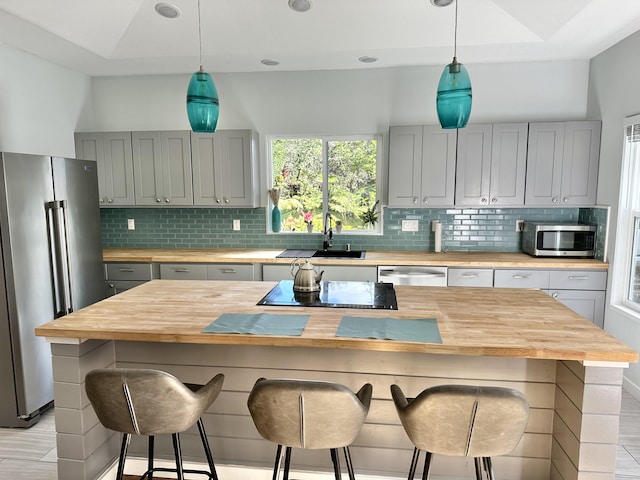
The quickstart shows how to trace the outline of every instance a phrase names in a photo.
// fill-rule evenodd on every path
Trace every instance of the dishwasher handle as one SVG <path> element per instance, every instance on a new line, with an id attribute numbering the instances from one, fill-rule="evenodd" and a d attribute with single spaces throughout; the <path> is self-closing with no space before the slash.
<path id="1" fill-rule="evenodd" d="M 397 278 L 418 278 L 416 277 L 425 278 L 443 278 L 447 275 L 443 272 L 398 272 L 391 270 L 380 270 L 378 274 L 382 277 Z"/>

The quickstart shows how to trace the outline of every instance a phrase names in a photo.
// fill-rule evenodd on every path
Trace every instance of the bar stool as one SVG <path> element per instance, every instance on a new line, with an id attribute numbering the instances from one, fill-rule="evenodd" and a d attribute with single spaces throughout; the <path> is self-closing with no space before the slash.
<path id="1" fill-rule="evenodd" d="M 513 450 L 521 439 L 528 421 L 529 407 L 526 397 L 520 392 L 512 389 L 497 387 L 446 385 L 429 388 L 420 393 L 415 399 L 407 399 L 398 385 L 391 385 L 391 393 L 400 419 L 409 438 L 415 446 L 408 479 L 413 480 L 420 451 L 424 450 L 426 455 L 422 480 L 428 479 L 432 454 L 455 456 L 474 457 L 476 480 L 482 480 L 482 466 L 489 480 L 494 480 L 491 456 L 506 455 Z"/>
<path id="2" fill-rule="evenodd" d="M 204 386 L 184 384 L 171 374 L 162 371 L 145 369 L 116 369 L 94 369 L 85 376 L 85 387 L 87 395 L 102 425 L 107 428 L 123 434 L 116 480 L 122 480 L 124 473 L 124 463 L 131 435 L 148 435 L 148 469 L 140 479 L 153 478 L 153 473 L 159 471 L 176 473 L 179 480 L 184 479 L 184 473 L 207 474 L 207 478 L 217 480 L 215 467 L 201 416 L 219 395 L 225 376 L 219 373 Z M 182 458 L 179 435 L 197 423 L 210 471 L 183 469 Z M 154 435 L 171 434 L 177 469 L 153 468 L 154 445 Z"/>
<path id="3" fill-rule="evenodd" d="M 257 430 L 262 437 L 277 444 L 276 459 L 273 474 L 273 480 L 277 479 L 281 464 L 282 447 L 285 446 L 284 480 L 288 479 L 292 447 L 307 449 L 329 449 L 336 480 L 341 480 L 340 466 L 338 449 L 342 447 L 350 480 L 355 478 L 349 447 L 359 432 L 368 413 L 372 391 L 372 384 L 366 384 L 355 394 L 348 388 L 342 385 L 330 382 L 290 379 L 267 379 L 261 378 L 255 384 L 248 398 L 248 407 Z"/>

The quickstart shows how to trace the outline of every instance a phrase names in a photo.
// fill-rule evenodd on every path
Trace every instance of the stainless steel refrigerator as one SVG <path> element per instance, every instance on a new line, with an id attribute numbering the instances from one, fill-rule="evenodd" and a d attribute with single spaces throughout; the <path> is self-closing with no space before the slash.
<path id="1" fill-rule="evenodd" d="M 37 421 L 41 409 L 53 402 L 53 380 L 50 348 L 44 338 L 34 336 L 35 327 L 102 299 L 106 292 L 102 259 L 96 162 L 46 156 L 0 153 L 0 393 L 0 427 L 29 426 Z"/>

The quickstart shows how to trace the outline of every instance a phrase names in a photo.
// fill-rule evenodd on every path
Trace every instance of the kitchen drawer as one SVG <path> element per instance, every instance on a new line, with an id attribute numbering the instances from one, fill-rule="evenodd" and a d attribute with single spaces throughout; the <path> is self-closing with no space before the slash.
<path id="1" fill-rule="evenodd" d="M 144 281 L 151 280 L 155 278 L 159 278 L 158 266 L 156 264 L 146 263 L 106 263 L 106 278 L 109 280 L 137 280 Z"/>
<path id="2" fill-rule="evenodd" d="M 550 272 L 550 278 L 549 289 L 582 290 L 606 290 L 607 275 L 607 271 L 583 270 L 555 270 Z"/>
<path id="3" fill-rule="evenodd" d="M 325 271 L 321 280 L 328 281 L 369 281 L 373 282 L 377 281 L 377 267 L 373 266 L 349 266 L 327 265 L 314 265 L 317 272 Z M 263 281 L 293 280 L 290 265 L 278 265 L 266 264 L 262 266 Z M 297 267 L 293 270 L 297 272 Z"/>
<path id="4" fill-rule="evenodd" d="M 207 266 L 207 279 L 212 280 L 231 280 L 246 281 L 261 280 L 262 275 L 260 274 L 261 270 L 260 265 L 250 264 L 214 264 Z"/>
<path id="5" fill-rule="evenodd" d="M 493 287 L 493 279 L 494 273 L 493 269 L 479 269 L 449 268 L 448 271 L 448 278 L 447 285 L 450 286 L 477 287 Z"/>
<path id="6" fill-rule="evenodd" d="M 515 270 L 509 269 L 507 270 L 495 270 L 494 275 L 494 287 L 499 288 L 532 288 L 547 289 L 549 285 L 550 272 L 546 270 Z"/>
<path id="7" fill-rule="evenodd" d="M 203 264 L 160 264 L 160 279 L 187 280 L 207 280 L 207 265 Z"/>

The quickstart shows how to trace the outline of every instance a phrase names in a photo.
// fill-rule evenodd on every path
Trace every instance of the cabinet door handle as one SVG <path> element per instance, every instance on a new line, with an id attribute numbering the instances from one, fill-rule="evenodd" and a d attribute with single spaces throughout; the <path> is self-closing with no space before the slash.
<path id="1" fill-rule="evenodd" d="M 237 273 L 235 269 L 229 268 L 223 268 L 225 269 L 221 269 L 221 273 L 226 274 L 233 274 Z"/>
<path id="2" fill-rule="evenodd" d="M 158 203 L 162 203 L 161 202 L 160 198 L 156 198 L 156 202 Z"/>
<path id="3" fill-rule="evenodd" d="M 577 276 L 573 276 L 573 275 L 568 277 L 569 280 L 588 280 L 589 278 L 589 277 L 585 275 Z"/>
<path id="4" fill-rule="evenodd" d="M 418 203 L 418 199 L 417 197 L 413 197 L 413 203 L 416 204 Z"/>
<path id="5" fill-rule="evenodd" d="M 569 201 L 569 197 L 568 196 L 564 196 L 566 197 L 563 197 L 563 202 L 566 203 Z"/>
<path id="6" fill-rule="evenodd" d="M 109 204 L 113 203 L 113 199 L 111 198 L 110 198 L 107 200 Z"/>
<path id="7" fill-rule="evenodd" d="M 486 197 L 482 197 L 481 199 L 481 203 L 485 203 L 484 204 L 488 203 L 488 199 Z"/>
<path id="8" fill-rule="evenodd" d="M 190 270 L 186 268 L 174 268 L 174 272 L 177 273 L 190 273 Z"/>
<path id="9" fill-rule="evenodd" d="M 556 292 L 551 295 L 553 297 L 551 298 L 557 299 L 558 297 L 558 293 Z"/>
<path id="10" fill-rule="evenodd" d="M 219 203 L 220 205 L 221 201 L 220 199 L 216 197 L 216 200 L 215 200 L 218 205 Z"/>
<path id="11" fill-rule="evenodd" d="M 558 197 L 553 197 L 552 202 L 555 204 L 557 204 L 559 201 Z"/>
<path id="12" fill-rule="evenodd" d="M 102 198 L 100 198 L 99 201 L 100 203 L 104 203 L 104 199 Z"/>
<path id="13" fill-rule="evenodd" d="M 230 202 L 230 200 L 228 198 L 224 198 L 224 203 L 229 204 Z"/>
<path id="14" fill-rule="evenodd" d="M 167 197 L 165 197 L 165 201 L 166 203 L 170 203 L 170 199 Z"/>
<path id="15" fill-rule="evenodd" d="M 424 204 L 428 204 L 428 197 L 424 197 L 423 202 Z"/>
<path id="16" fill-rule="evenodd" d="M 133 273 L 134 271 L 134 269 L 132 268 L 121 268 L 118 270 L 122 273 Z"/>
<path id="17" fill-rule="evenodd" d="M 498 198 L 495 197 L 491 198 L 491 203 L 497 203 L 497 199 Z"/>

